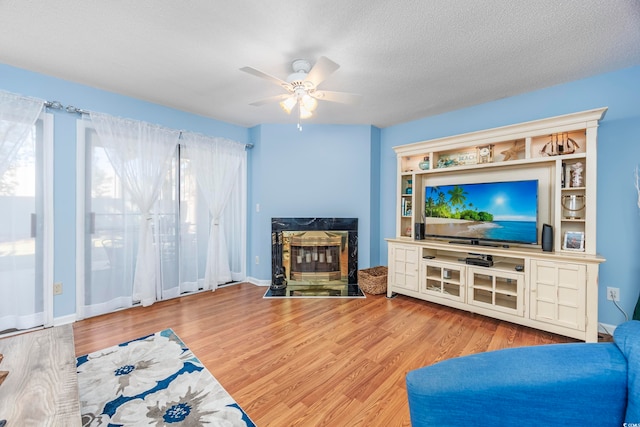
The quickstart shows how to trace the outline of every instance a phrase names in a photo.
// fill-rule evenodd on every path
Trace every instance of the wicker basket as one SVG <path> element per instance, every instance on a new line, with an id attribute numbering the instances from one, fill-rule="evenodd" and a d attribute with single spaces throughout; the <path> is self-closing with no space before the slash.
<path id="1" fill-rule="evenodd" d="M 386 266 L 378 266 L 358 271 L 358 285 L 364 292 L 375 295 L 386 293 L 387 287 L 387 277 L 388 271 Z"/>

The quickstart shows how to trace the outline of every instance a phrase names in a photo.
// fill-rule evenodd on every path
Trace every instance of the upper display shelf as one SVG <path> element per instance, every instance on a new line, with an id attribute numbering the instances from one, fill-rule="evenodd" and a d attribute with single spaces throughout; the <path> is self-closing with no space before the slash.
<path id="1" fill-rule="evenodd" d="M 602 108 L 578 113 L 498 128 L 410 144 L 393 147 L 400 159 L 401 173 L 431 173 L 445 170 L 454 167 L 464 169 L 481 165 L 491 166 L 496 164 L 537 162 L 560 158 L 578 158 L 586 155 L 587 130 L 605 115 L 606 108 Z"/>

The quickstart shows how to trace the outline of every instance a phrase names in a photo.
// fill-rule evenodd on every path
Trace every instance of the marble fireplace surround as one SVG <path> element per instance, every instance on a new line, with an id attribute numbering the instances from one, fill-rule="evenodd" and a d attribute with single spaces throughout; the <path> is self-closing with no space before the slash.
<path id="1" fill-rule="evenodd" d="M 357 264 L 358 248 L 358 218 L 272 218 L 272 284 L 276 283 L 275 276 L 278 267 L 283 267 L 282 253 L 279 253 L 277 248 L 278 236 L 282 236 L 281 232 L 290 231 L 316 231 L 347 232 L 347 264 L 348 272 L 347 276 L 348 284 L 358 284 L 357 274 L 358 270 Z"/>

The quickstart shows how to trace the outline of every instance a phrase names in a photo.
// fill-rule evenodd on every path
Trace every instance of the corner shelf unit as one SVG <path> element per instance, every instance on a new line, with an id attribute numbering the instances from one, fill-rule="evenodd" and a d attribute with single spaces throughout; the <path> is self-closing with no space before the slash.
<path id="1" fill-rule="evenodd" d="M 597 134 L 598 123 L 604 116 L 606 108 L 592 110 L 497 128 L 394 147 L 397 157 L 397 194 L 396 237 L 389 241 L 389 279 L 388 294 L 399 293 L 452 306 L 588 341 L 597 341 L 597 287 L 598 265 L 605 260 L 596 254 L 596 230 Z M 547 223 L 553 230 L 553 251 L 542 252 L 540 238 L 537 245 L 490 248 L 451 244 L 438 239 L 416 240 L 415 224 L 422 223 L 425 206 L 425 188 L 461 183 L 515 181 L 527 179 L 538 179 L 538 228 Z M 494 256 L 493 267 L 467 265 L 459 260 L 469 256 L 467 252 L 482 252 Z"/>

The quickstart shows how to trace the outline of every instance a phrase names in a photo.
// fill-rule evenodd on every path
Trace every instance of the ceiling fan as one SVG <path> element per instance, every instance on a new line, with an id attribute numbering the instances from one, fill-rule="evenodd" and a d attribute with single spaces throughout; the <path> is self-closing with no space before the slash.
<path id="1" fill-rule="evenodd" d="M 272 82 L 283 88 L 287 93 L 270 97 L 250 104 L 254 106 L 259 106 L 273 102 L 279 102 L 280 106 L 289 114 L 297 107 L 299 115 L 298 126 L 301 130 L 300 120 L 311 117 L 317 106 L 318 100 L 349 104 L 354 104 L 360 101 L 360 95 L 350 93 L 321 90 L 317 87 L 328 77 L 341 66 L 326 57 L 321 56 L 312 68 L 310 61 L 303 59 L 295 59 L 292 64 L 293 73 L 288 76 L 285 81 L 261 71 L 251 67 L 244 67 L 240 70 Z"/>

